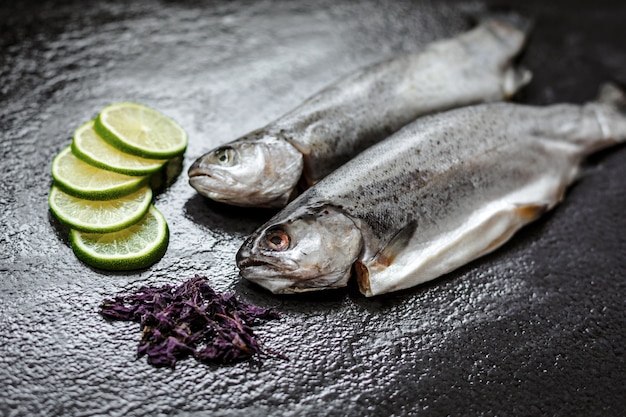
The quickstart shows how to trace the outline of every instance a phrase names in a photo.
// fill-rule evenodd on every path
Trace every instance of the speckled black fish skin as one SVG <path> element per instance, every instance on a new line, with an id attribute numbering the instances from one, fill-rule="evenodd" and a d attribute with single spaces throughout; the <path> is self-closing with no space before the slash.
<path id="1" fill-rule="evenodd" d="M 274 179 L 268 182 L 254 182 L 239 174 L 239 180 L 225 179 L 218 180 L 231 183 L 226 189 L 216 178 L 233 178 L 238 168 L 235 163 L 225 167 L 215 160 L 216 149 L 199 158 L 189 171 L 190 183 L 199 193 L 216 200 L 236 205 L 282 207 L 289 201 L 298 182 L 306 188 L 315 183 L 364 149 L 385 138 L 419 116 L 468 104 L 501 100 L 511 96 L 530 80 L 530 72 L 515 67 L 512 61 L 525 44 L 528 22 L 519 18 L 503 20 L 487 19 L 474 29 L 454 38 L 432 43 L 420 50 L 384 61 L 356 72 L 321 91 L 290 112 L 263 128 L 225 145 L 236 153 L 239 146 L 249 146 L 250 142 L 266 140 L 283 140 L 293 145 L 302 156 L 302 164 L 288 174 L 274 175 L 270 167 L 299 156 L 287 155 L 283 149 L 265 157 L 268 168 L 262 174 Z M 261 198 L 255 193 L 247 194 L 231 191 L 242 180 L 251 188 L 274 188 Z M 260 146 L 268 147 L 264 141 Z M 260 163 L 258 157 L 253 163 Z"/>
<path id="2" fill-rule="evenodd" d="M 386 140 L 370 148 L 309 189 L 263 226 L 245 242 L 237 255 L 243 277 L 267 286 L 262 279 L 268 264 L 278 271 L 306 237 L 294 224 L 307 223 L 313 229 L 319 227 L 320 218 L 332 216 L 338 219 L 349 218 L 360 232 L 360 238 L 351 243 L 353 258 L 334 266 L 337 270 L 318 270 L 319 275 L 333 277 L 325 282 L 332 287 L 344 285 L 355 262 L 361 291 L 370 296 L 413 286 L 446 273 L 498 247 L 509 239 L 515 231 L 553 207 L 562 199 L 566 187 L 575 179 L 581 162 L 588 154 L 626 139 L 626 118 L 613 104 L 593 102 L 582 106 L 562 104 L 543 108 L 505 103 L 486 104 L 454 110 L 417 120 Z M 276 292 L 294 292 L 312 290 L 323 281 L 309 273 L 292 273 L 280 275 L 280 284 L 275 279 L 268 288 Z M 264 242 L 268 231 L 282 230 L 290 238 L 291 246 L 284 251 L 270 250 Z M 607 86 L 605 97 L 622 94 Z M 344 221 L 342 235 L 349 231 L 351 226 Z M 319 231 L 319 237 L 334 231 L 329 229 Z M 330 257 L 336 248 L 324 247 Z M 338 247 L 348 252 L 343 241 Z"/>
<path id="3" fill-rule="evenodd" d="M 269 126 L 268 130 L 276 130 L 304 154 L 304 174 L 308 185 L 313 184 L 364 149 L 385 138 L 421 115 L 474 103 L 502 100 L 514 94 L 520 86 L 528 81 L 528 75 L 517 74 L 513 69 L 511 61 L 520 51 L 525 41 L 525 33 L 503 21 L 487 20 L 476 28 L 455 38 L 434 43 L 419 51 L 382 62 L 352 75 L 322 91 Z"/>

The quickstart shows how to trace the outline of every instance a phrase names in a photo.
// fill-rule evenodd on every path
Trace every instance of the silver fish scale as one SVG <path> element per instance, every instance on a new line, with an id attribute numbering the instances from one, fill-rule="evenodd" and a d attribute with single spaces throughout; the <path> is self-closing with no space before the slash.
<path id="1" fill-rule="evenodd" d="M 523 32 L 501 22 L 487 21 L 475 29 L 452 39 L 431 44 L 422 50 L 382 62 L 351 75 L 317 94 L 289 113 L 266 127 L 269 132 L 280 132 L 280 136 L 296 146 L 305 156 L 306 175 L 313 181 L 318 180 L 362 150 L 394 132 L 420 115 L 460 105 L 499 100 L 514 92 L 524 81 L 513 81 L 514 85 L 509 87 L 505 86 L 505 78 L 513 76 L 510 60 L 520 51 L 525 39 Z"/>
<path id="2" fill-rule="evenodd" d="M 364 221 L 379 240 L 387 241 L 411 222 L 415 220 L 422 240 L 426 241 L 446 229 L 452 229 L 463 221 L 477 208 L 545 176 L 563 178 L 563 190 L 583 154 L 583 148 L 566 145 L 569 136 L 576 130 L 580 137 L 603 138 L 594 112 L 590 106 L 559 105 L 544 109 L 504 103 L 497 103 L 466 108 L 424 118 L 406 127 L 383 143 L 378 144 L 337 170 L 304 194 L 292 206 L 331 204 L 340 208 L 354 218 Z M 565 145 L 550 146 L 551 141 Z"/>

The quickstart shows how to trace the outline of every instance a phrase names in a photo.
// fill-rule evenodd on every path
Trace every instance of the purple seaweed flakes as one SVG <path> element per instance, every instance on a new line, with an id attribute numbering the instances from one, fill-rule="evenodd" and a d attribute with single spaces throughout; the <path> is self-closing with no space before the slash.
<path id="1" fill-rule="evenodd" d="M 106 300 L 102 303 L 100 313 L 106 318 L 112 320 L 134 321 L 135 314 L 136 310 L 136 306 L 129 306 L 125 305 L 123 297 L 118 296 L 111 300 Z"/>
<path id="2" fill-rule="evenodd" d="M 280 315 L 275 311 L 271 309 L 267 309 L 249 304 L 241 301 L 237 301 L 239 304 L 239 310 L 241 310 L 241 315 L 244 321 L 251 323 L 258 321 L 262 322 L 265 321 L 279 319 Z"/>
<path id="3" fill-rule="evenodd" d="M 190 355 L 202 362 L 224 364 L 243 360 L 266 353 L 251 328 L 267 321 L 281 318 L 279 314 L 273 310 L 255 306 L 239 300 L 232 294 L 222 295 L 215 292 L 209 285 L 207 278 L 197 275 L 178 286 L 142 287 L 130 295 L 119 295 L 102 303 L 100 310 L 101 315 L 107 319 L 137 322 L 141 325 L 142 337 L 137 349 L 138 357 L 146 356 L 149 364 L 160 367 L 174 367 L 177 361 Z"/>
<path id="4" fill-rule="evenodd" d="M 263 353 L 254 338 L 252 344 L 248 344 L 243 340 L 248 338 L 234 332 L 226 332 L 217 336 L 210 345 L 206 346 L 202 349 L 197 350 L 194 355 L 198 360 L 206 362 L 229 363 L 249 358 L 256 354 Z"/>
<path id="5" fill-rule="evenodd" d="M 251 327 L 245 324 L 239 317 L 236 310 L 231 310 L 230 315 L 216 314 L 216 326 L 219 330 L 213 339 L 211 344 L 197 351 L 195 355 L 196 359 L 203 361 L 212 362 L 228 363 L 243 359 L 249 358 L 257 354 L 262 354 L 263 351 Z"/>
<path id="6" fill-rule="evenodd" d="M 150 364 L 160 367 L 173 367 L 177 360 L 187 356 L 193 354 L 194 350 L 188 345 L 180 341 L 175 336 L 166 336 L 161 335 L 155 339 L 154 343 L 143 343 L 138 346 L 138 355 L 141 356 L 146 355 Z"/>

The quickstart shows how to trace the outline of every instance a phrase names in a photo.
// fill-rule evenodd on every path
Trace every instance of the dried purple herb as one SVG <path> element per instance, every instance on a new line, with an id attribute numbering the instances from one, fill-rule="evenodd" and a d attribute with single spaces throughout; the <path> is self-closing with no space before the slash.
<path id="1" fill-rule="evenodd" d="M 131 294 L 103 301 L 99 313 L 107 319 L 139 322 L 142 330 L 142 337 L 138 347 L 138 356 L 147 356 L 148 362 L 156 366 L 174 367 L 176 361 L 190 355 L 203 362 L 218 363 L 229 363 L 265 353 L 251 327 L 280 317 L 276 311 L 251 305 L 239 300 L 233 295 L 219 295 L 209 286 L 207 278 L 197 275 L 179 286 L 143 287 Z"/>

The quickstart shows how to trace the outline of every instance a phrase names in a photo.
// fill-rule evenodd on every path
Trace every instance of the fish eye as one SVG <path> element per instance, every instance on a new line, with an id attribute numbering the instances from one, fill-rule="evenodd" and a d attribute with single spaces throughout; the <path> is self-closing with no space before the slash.
<path id="1" fill-rule="evenodd" d="M 231 147 L 222 147 L 214 151 L 213 155 L 216 162 L 223 166 L 227 166 L 231 165 L 233 161 L 234 151 Z"/>
<path id="2" fill-rule="evenodd" d="M 273 230 L 266 233 L 265 240 L 268 247 L 273 250 L 278 251 L 283 251 L 289 248 L 290 242 L 290 237 L 285 231 L 281 230 Z"/>

